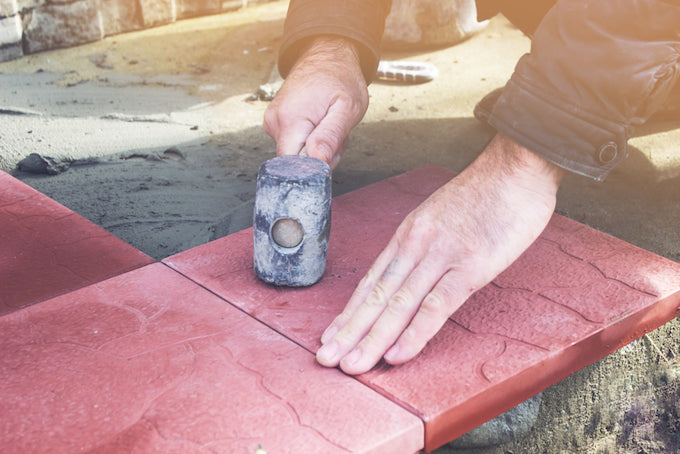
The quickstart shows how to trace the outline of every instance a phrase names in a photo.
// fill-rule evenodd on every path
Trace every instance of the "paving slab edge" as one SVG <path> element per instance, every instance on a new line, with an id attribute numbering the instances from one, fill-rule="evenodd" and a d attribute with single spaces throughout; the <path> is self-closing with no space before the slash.
<path id="1" fill-rule="evenodd" d="M 665 324 L 669 320 L 680 316 L 680 290 L 650 304 L 643 309 L 625 318 L 621 318 L 612 324 L 599 329 L 577 343 L 572 344 L 568 349 L 554 353 L 547 358 L 528 367 L 519 374 L 507 380 L 498 382 L 491 388 L 471 398 L 459 406 L 450 409 L 433 418 L 436 422 L 424 418 L 426 438 L 425 450 L 429 452 L 443 445 L 477 427 L 477 423 L 470 424 L 469 414 L 487 415 L 491 413 L 501 414 L 568 377 L 579 370 L 592 364 Z M 504 390 L 510 387 L 518 391 L 509 397 Z M 465 419 L 459 417 L 460 413 L 467 415 Z"/>

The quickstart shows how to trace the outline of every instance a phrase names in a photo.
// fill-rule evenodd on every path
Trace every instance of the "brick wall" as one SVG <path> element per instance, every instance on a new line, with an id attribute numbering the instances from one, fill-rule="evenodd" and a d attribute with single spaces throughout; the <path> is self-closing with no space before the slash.
<path id="1" fill-rule="evenodd" d="M 19 58 L 24 55 L 57 48 L 69 47 L 99 40 L 107 36 L 163 25 L 185 18 L 219 13 L 244 7 L 249 3 L 263 2 L 268 0 L 0 0 L 0 62 Z"/>

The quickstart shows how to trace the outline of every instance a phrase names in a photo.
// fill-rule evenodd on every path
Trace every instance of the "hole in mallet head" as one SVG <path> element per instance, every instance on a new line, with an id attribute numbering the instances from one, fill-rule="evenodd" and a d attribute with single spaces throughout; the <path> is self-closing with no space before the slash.
<path id="1" fill-rule="evenodd" d="M 285 248 L 293 248 L 300 244 L 303 238 L 304 233 L 301 224 L 296 220 L 289 218 L 281 218 L 274 223 L 271 230 L 272 240 L 278 245 Z"/>

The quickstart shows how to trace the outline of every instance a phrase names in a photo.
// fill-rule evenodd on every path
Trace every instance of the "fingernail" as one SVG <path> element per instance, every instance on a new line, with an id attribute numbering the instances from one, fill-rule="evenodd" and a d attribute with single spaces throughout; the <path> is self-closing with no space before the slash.
<path id="1" fill-rule="evenodd" d="M 337 332 L 338 332 L 338 328 L 334 326 L 331 326 L 326 329 L 326 331 L 322 334 L 321 339 L 321 343 L 324 344 L 334 337 Z"/>
<path id="2" fill-rule="evenodd" d="M 399 349 L 398 344 L 395 344 L 385 353 L 384 358 L 387 362 L 390 362 L 394 360 L 397 355 L 399 351 Z"/>
<path id="3" fill-rule="evenodd" d="M 353 365 L 361 358 L 362 354 L 361 349 L 357 348 L 353 350 L 348 354 L 348 355 L 343 358 L 342 362 L 347 365 L 351 366 Z"/>
<path id="4" fill-rule="evenodd" d="M 320 349 L 317 352 L 317 358 L 320 362 L 328 364 L 329 363 L 333 363 L 337 355 L 338 349 L 338 344 L 334 341 L 329 342 L 329 343 L 322 345 Z"/>

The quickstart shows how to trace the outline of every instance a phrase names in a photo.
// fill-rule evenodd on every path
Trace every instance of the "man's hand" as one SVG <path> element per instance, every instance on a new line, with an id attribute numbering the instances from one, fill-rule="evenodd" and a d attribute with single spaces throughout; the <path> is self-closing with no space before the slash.
<path id="1" fill-rule="evenodd" d="M 478 158 L 460 174 L 433 194 L 404 220 L 384 251 L 378 257 L 353 294 L 343 312 L 332 322 L 321 338 L 322 346 L 316 354 L 319 364 L 331 367 L 339 365 L 345 373 L 356 374 L 368 371 L 383 357 L 389 364 L 398 364 L 408 361 L 418 354 L 452 314 L 476 291 L 488 283 L 521 255 L 543 231 L 554 210 L 556 195 L 564 171 L 501 135 L 497 135 Z"/>
<path id="2" fill-rule="evenodd" d="M 277 142 L 277 155 L 305 154 L 325 161 L 334 169 L 342 155 L 346 141 L 352 128 L 357 125 L 365 113 L 368 105 L 367 85 L 361 70 L 358 53 L 353 43 L 340 37 L 323 36 L 312 39 L 286 78 L 280 90 L 265 112 L 263 128 Z"/>

